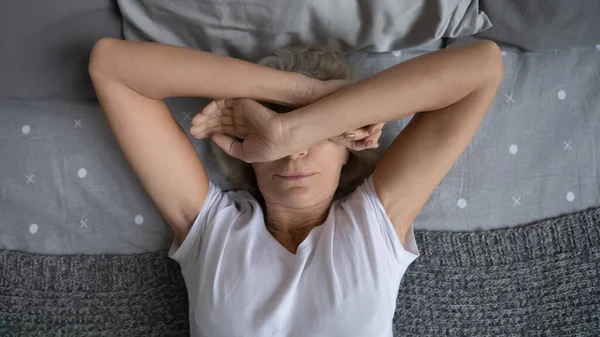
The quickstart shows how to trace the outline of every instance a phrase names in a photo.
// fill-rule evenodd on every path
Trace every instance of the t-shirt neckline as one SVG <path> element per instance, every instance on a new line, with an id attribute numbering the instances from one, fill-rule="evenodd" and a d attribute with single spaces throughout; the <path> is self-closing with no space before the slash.
<path id="1" fill-rule="evenodd" d="M 298 258 L 304 255 L 309 249 L 312 245 L 312 241 L 316 231 L 320 231 L 323 224 L 312 229 L 303 241 L 301 242 L 296 251 L 296 254 L 294 254 L 287 249 L 269 232 L 264 223 L 260 225 L 262 229 L 261 228 L 262 235 L 266 236 L 270 244 L 278 251 L 279 255 L 285 258 Z"/>
<path id="2" fill-rule="evenodd" d="M 292 253 L 281 244 L 268 230 L 264 221 L 261 225 L 261 231 L 263 236 L 267 237 L 266 240 L 278 251 L 279 255 L 285 258 L 293 258 L 297 259 L 303 256 L 310 251 L 310 248 L 314 246 L 315 237 L 318 237 L 325 225 L 329 222 L 332 215 L 333 205 L 328 214 L 324 222 L 320 225 L 313 228 L 306 237 L 300 244 L 297 249 L 296 254 Z"/>

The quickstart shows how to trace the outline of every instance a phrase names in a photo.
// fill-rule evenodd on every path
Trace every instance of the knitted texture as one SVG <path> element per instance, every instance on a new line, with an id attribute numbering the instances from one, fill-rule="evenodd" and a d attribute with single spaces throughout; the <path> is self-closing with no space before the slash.
<path id="1" fill-rule="evenodd" d="M 134 255 L 81 255 L 65 256 L 35 255 L 9 251 L 0 251 L 0 337 L 67 336 L 189 336 L 188 301 L 184 282 L 178 265 L 163 252 Z"/>
<path id="2" fill-rule="evenodd" d="M 394 320 L 394 336 L 407 336 L 600 336 L 600 208 L 597 208 L 509 229 L 475 232 L 419 232 L 416 238 L 421 255 L 409 268 L 401 283 Z"/>
<path id="3" fill-rule="evenodd" d="M 600 336 L 600 208 L 546 220 L 510 229 L 475 232 L 446 232 L 414 231 L 421 255 L 409 268 L 401 283 L 394 320 L 394 336 Z M 163 252 L 134 255 L 92 255 L 58 256 L 35 255 L 10 251 L 0 251 L 0 336 L 189 336 L 187 295 L 179 267 Z"/>

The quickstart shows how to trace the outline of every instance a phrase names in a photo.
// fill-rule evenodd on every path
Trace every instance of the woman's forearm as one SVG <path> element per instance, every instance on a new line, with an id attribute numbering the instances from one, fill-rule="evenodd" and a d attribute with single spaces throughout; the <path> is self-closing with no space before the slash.
<path id="1" fill-rule="evenodd" d="M 483 41 L 474 44 L 441 50 L 412 59 L 397 65 L 366 79 L 344 88 L 314 103 L 281 116 L 282 125 L 292 138 L 303 144 L 312 144 L 366 125 L 404 118 L 417 112 L 424 112 L 437 110 L 453 104 L 486 85 L 496 86 L 502 74 L 502 61 L 498 47 L 493 42 Z"/>
<path id="2" fill-rule="evenodd" d="M 244 97 L 281 104 L 294 105 L 301 96 L 310 94 L 312 80 L 300 74 L 279 71 L 241 60 L 192 49 L 155 43 L 129 41 L 107 38 L 99 41 L 94 48 L 90 60 L 90 72 L 99 77 L 110 76 L 143 96 L 154 99 L 162 99 L 175 96 L 190 97 L 229 98 Z"/>

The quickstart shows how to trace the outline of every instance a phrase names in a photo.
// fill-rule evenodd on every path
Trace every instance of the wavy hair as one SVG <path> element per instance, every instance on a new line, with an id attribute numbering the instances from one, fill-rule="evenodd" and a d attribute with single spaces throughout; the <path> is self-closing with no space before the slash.
<path id="1" fill-rule="evenodd" d="M 339 51 L 316 46 L 290 46 L 275 51 L 270 55 L 261 59 L 256 63 L 260 65 L 284 71 L 301 73 L 306 76 L 321 80 L 358 80 L 360 75 L 344 61 L 343 54 Z M 258 187 L 255 174 L 252 165 L 227 154 L 214 143 L 210 141 L 208 157 L 220 169 L 221 175 L 234 185 L 234 189 L 243 189 L 248 191 L 264 206 L 264 199 Z M 350 150 L 349 160 L 342 168 L 338 185 L 333 200 L 341 198 L 351 193 L 364 181 L 373 170 L 378 158 L 378 149 L 367 149 L 362 151 Z M 285 108 L 273 106 L 267 106 L 278 112 L 286 113 Z"/>

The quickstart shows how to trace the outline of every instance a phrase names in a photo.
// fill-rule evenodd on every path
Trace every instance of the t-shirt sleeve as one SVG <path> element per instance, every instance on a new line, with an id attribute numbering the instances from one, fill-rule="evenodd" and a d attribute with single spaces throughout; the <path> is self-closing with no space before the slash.
<path id="1" fill-rule="evenodd" d="M 169 256 L 183 266 L 184 263 L 197 259 L 200 249 L 200 244 L 205 232 L 206 227 L 213 221 L 220 208 L 226 207 L 229 199 L 227 195 L 223 192 L 219 186 L 209 180 L 209 187 L 206 199 L 189 232 L 180 247 L 174 239 L 169 251 Z"/>
<path id="2" fill-rule="evenodd" d="M 404 246 L 401 242 L 394 227 L 383 206 L 375 190 L 373 182 L 373 175 L 371 174 L 349 197 L 353 204 L 353 212 L 365 212 L 354 217 L 357 219 L 364 219 L 356 226 L 367 226 L 364 230 L 369 231 L 376 238 L 380 239 L 388 251 L 398 263 L 404 267 L 409 265 L 420 255 L 414 235 L 414 229 L 412 223 L 406 233 Z"/>

